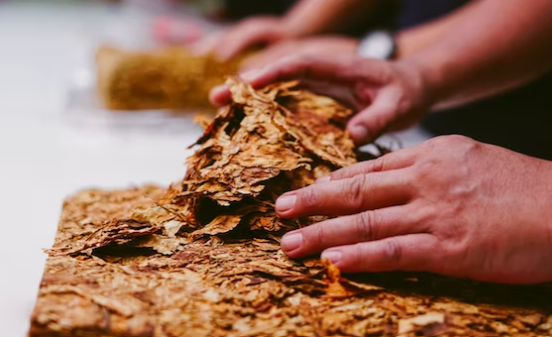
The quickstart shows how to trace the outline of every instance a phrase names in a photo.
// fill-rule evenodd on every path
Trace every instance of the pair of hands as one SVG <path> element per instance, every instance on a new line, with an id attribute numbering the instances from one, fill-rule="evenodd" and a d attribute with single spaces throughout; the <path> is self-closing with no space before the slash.
<path id="1" fill-rule="evenodd" d="M 293 258 L 320 253 L 345 272 L 404 270 L 433 272 L 458 277 L 466 277 L 483 281 L 526 284 L 552 281 L 552 240 L 551 209 L 547 202 L 552 194 L 552 166 L 548 162 L 458 136 L 448 136 L 433 139 L 415 147 L 397 151 L 377 159 L 340 170 L 311 186 L 285 194 L 278 199 L 276 209 L 280 216 L 287 218 L 315 215 L 325 215 L 338 217 L 287 234 L 282 238 L 282 250 Z M 350 121 L 349 130 L 360 145 L 372 140 L 385 131 L 397 129 L 414 124 L 432 103 L 427 93 L 422 74 L 414 65 L 366 60 L 353 57 L 312 57 L 298 56 L 279 61 L 261 70 L 242 76 L 256 88 L 276 81 L 298 79 L 307 85 L 322 88 L 330 95 L 346 92 L 352 93 L 347 103 L 356 106 L 360 112 Z M 211 91 L 212 102 L 225 105 L 231 96 L 223 85 Z M 360 127 L 362 131 L 355 133 L 355 127 Z"/>
<path id="2" fill-rule="evenodd" d="M 337 216 L 332 219 L 286 234 L 282 241 L 282 251 L 294 258 L 320 253 L 345 272 L 404 270 L 430 272 L 491 282 L 529 284 L 552 281 L 552 226 L 549 219 L 552 212 L 547 201 L 552 192 L 551 163 L 459 136 L 438 137 L 415 147 L 395 152 L 369 162 L 362 163 L 340 170 L 311 186 L 285 194 L 278 199 L 276 209 L 280 216 L 287 218 L 315 215 Z M 362 59 L 348 53 L 330 55 L 304 53 L 280 59 L 263 68 L 241 75 L 255 87 L 262 87 L 276 81 L 297 79 L 311 89 L 336 98 L 360 112 L 349 122 L 348 131 L 359 146 L 372 141 L 385 132 L 403 129 L 417 123 L 435 102 L 429 94 L 437 91 L 429 86 L 422 70 L 408 61 L 388 62 Z M 211 92 L 211 100 L 218 105 L 226 104 L 230 98 L 228 90 L 222 85 Z M 285 34 L 274 32 L 268 42 L 285 39 Z M 238 43 L 234 48 L 247 45 L 248 41 Z"/>

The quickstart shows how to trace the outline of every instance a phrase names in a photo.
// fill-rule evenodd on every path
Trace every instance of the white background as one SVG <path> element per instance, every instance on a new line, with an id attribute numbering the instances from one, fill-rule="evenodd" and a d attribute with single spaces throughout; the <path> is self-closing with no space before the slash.
<path id="1" fill-rule="evenodd" d="M 122 131 L 79 126 L 68 123 L 68 115 L 79 113 L 68 109 L 69 91 L 74 82 L 83 82 L 82 68 L 91 57 L 90 38 L 111 23 L 118 23 L 118 14 L 108 5 L 97 3 L 86 4 L 81 1 L 0 1 L 0 337 L 25 337 L 42 273 L 45 259 L 42 249 L 52 244 L 63 199 L 78 190 L 90 187 L 119 188 L 148 183 L 167 184 L 181 178 L 184 173 L 183 161 L 191 152 L 185 148 L 200 134 L 199 129 L 181 121 L 177 132 L 144 130 Z M 421 142 L 426 137 L 416 129 L 399 135 L 406 146 Z"/>

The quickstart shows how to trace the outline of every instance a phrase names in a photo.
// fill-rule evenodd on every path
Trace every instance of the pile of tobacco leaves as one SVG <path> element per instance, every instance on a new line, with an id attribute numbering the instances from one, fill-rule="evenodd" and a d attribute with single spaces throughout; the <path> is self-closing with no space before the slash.
<path id="1" fill-rule="evenodd" d="M 201 120 L 206 130 L 195 145 L 198 149 L 187 161 L 187 172 L 182 182 L 165 189 L 153 186 L 114 191 L 86 190 L 68 198 L 65 203 L 54 246 L 50 250 L 36 306 L 31 318 L 30 337 L 173 337 L 196 336 L 546 336 L 552 335 L 551 286 L 517 287 L 491 285 L 424 274 L 400 273 L 366 274 L 343 277 L 333 265 L 316 257 L 292 261 L 280 249 L 280 237 L 287 231 L 318 222 L 324 218 L 280 219 L 274 211 L 275 199 L 284 192 L 305 186 L 334 170 L 356 163 L 361 157 L 344 129 L 352 112 L 331 99 L 302 90 L 294 83 L 282 83 L 255 90 L 233 77 L 228 83 L 232 93 L 232 103 L 221 109 L 213 121 Z"/>
<path id="2" fill-rule="evenodd" d="M 172 47 L 141 51 L 125 50 L 108 46 L 98 48 L 96 59 L 97 91 L 104 106 L 111 110 L 130 111 L 156 109 L 168 109 L 174 112 L 184 110 L 200 108 L 205 110 L 211 107 L 208 98 L 210 89 L 214 86 L 220 84 L 220 79 L 237 71 L 241 63 L 249 54 L 245 54 L 228 61 L 220 61 L 211 55 L 201 56 L 193 55 L 184 48 Z"/>

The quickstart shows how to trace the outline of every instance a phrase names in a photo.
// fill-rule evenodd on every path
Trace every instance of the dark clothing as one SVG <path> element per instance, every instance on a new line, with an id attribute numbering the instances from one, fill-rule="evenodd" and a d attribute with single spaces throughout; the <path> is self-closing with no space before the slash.
<path id="1" fill-rule="evenodd" d="M 282 15 L 297 1 L 293 0 L 271 0 L 267 1 L 251 0 L 224 0 L 225 10 L 225 16 L 231 20 L 239 20 L 252 15 Z"/>
<path id="2" fill-rule="evenodd" d="M 494 97 L 489 98 L 463 107 L 440 112 L 429 115 L 422 123 L 422 127 L 434 135 L 461 134 L 475 139 L 479 141 L 504 147 L 525 154 L 545 159 L 552 160 L 552 84 L 552 74 L 548 74 L 529 84 Z M 403 7 L 398 17 L 397 24 L 400 29 L 412 27 L 438 18 L 466 4 L 469 0 L 403 0 Z"/>
<path id="3" fill-rule="evenodd" d="M 503 94 L 462 107 L 432 114 L 425 118 L 422 122 L 422 127 L 434 135 L 461 134 L 475 139 L 479 141 L 496 145 L 542 159 L 552 160 L 552 74 L 548 74 L 542 78 L 522 87 Z"/>
<path id="4" fill-rule="evenodd" d="M 399 29 L 403 29 L 412 27 L 435 19 L 443 16 L 453 11 L 470 2 L 470 0 L 401 0 L 400 8 L 396 22 Z"/>

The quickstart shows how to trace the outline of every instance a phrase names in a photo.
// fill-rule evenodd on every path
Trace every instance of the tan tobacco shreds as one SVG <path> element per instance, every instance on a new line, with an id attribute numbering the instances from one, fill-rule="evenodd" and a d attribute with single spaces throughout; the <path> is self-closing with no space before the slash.
<path id="1" fill-rule="evenodd" d="M 239 65 L 245 56 L 226 62 L 217 61 L 213 56 L 192 56 L 184 48 L 170 47 L 149 51 L 137 51 L 123 50 L 107 46 L 99 49 L 96 54 L 97 89 L 100 97 L 105 107 L 111 110 L 132 110 L 165 109 L 177 110 L 201 108 L 211 108 L 208 98 L 208 93 L 213 86 L 220 84 L 223 77 L 235 73 Z"/>
<path id="2" fill-rule="evenodd" d="M 234 103 L 220 110 L 214 121 L 206 124 L 205 134 L 197 141 L 198 149 L 188 160 L 187 172 L 184 181 L 167 189 L 150 186 L 135 189 L 112 191 L 87 190 L 68 198 L 65 203 L 55 243 L 49 254 L 36 306 L 31 318 L 30 337 L 154 337 L 219 336 L 552 336 L 551 284 L 521 287 L 484 284 L 426 274 L 384 273 L 343 276 L 329 261 L 316 259 L 290 260 L 279 248 L 283 232 L 320 221 L 321 217 L 283 221 L 274 212 L 274 200 L 285 191 L 307 185 L 328 172 L 358 162 L 353 144 L 344 131 L 345 123 L 351 112 L 332 100 L 299 90 L 294 83 L 284 83 L 255 91 L 234 78 L 228 80 Z"/>

